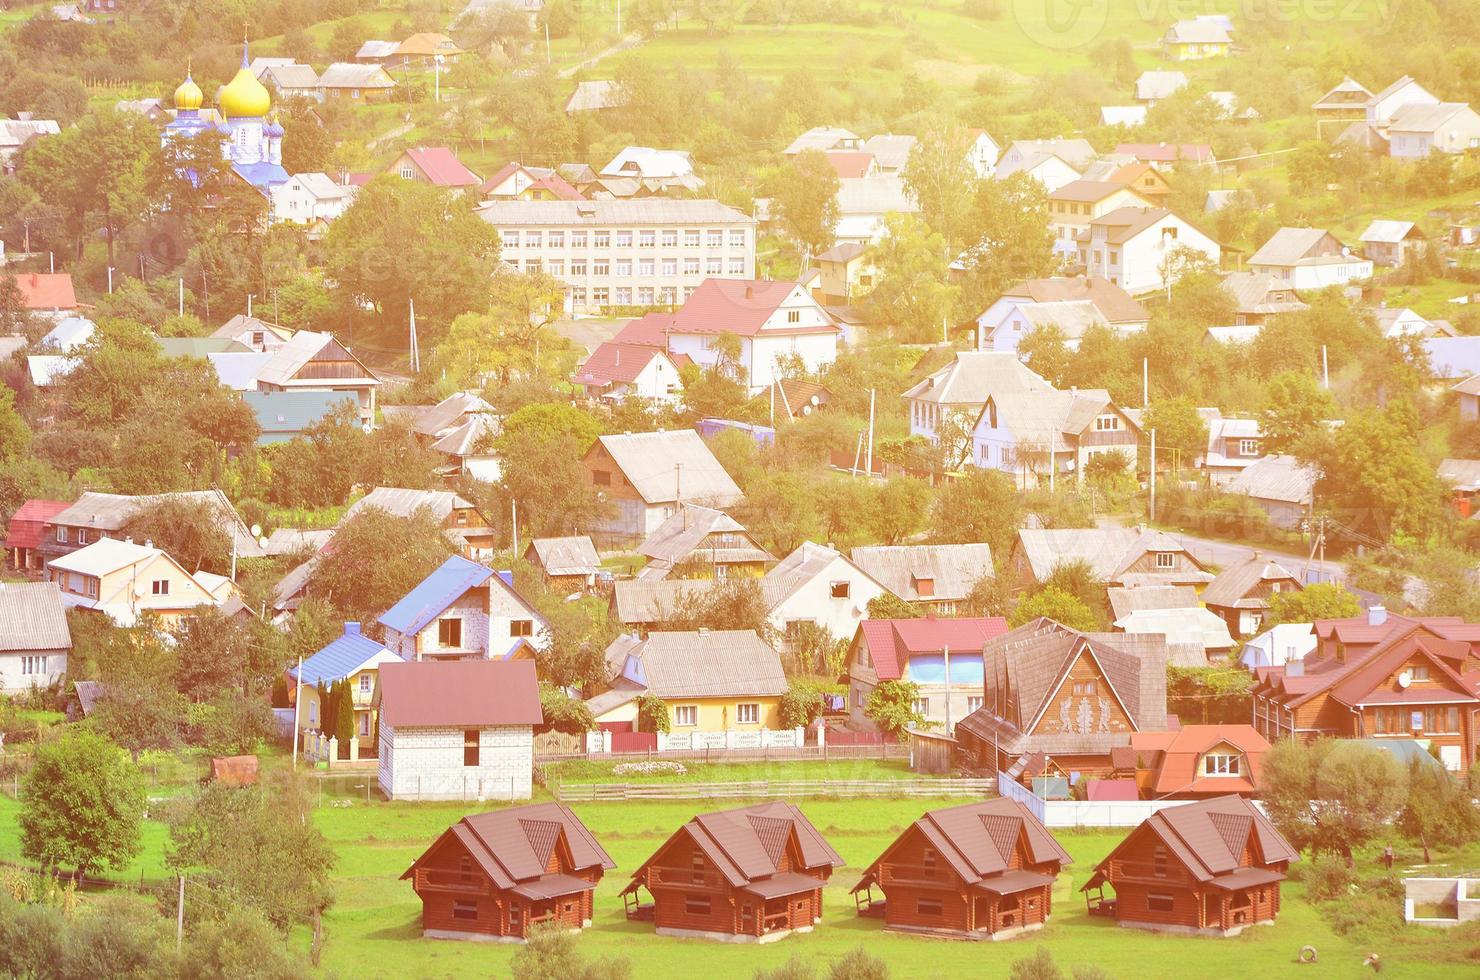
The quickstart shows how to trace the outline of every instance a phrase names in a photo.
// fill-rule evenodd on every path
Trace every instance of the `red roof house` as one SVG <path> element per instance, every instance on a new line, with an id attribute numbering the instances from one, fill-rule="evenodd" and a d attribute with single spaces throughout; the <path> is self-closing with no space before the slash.
<path id="1" fill-rule="evenodd" d="M 926 719 L 949 729 L 981 706 L 983 682 L 983 645 L 1008 631 L 1006 620 L 1000 617 L 950 618 L 927 618 L 867 620 L 860 623 L 850 648 L 848 660 L 850 711 L 854 723 L 865 726 L 873 725 L 866 715 L 866 705 L 876 686 L 884 681 L 903 680 L 917 683 Z"/>
<path id="2" fill-rule="evenodd" d="M 872 153 L 857 151 L 829 151 L 825 156 L 840 178 L 857 179 L 871 176 L 877 172 L 876 161 Z"/>
<path id="3" fill-rule="evenodd" d="M 673 313 L 649 312 L 638 318 L 629 321 L 621 328 L 613 339 L 617 343 L 642 345 L 659 349 L 667 349 L 667 334 L 675 319 Z"/>
<path id="4" fill-rule="evenodd" d="M 26 309 L 34 311 L 68 311 L 77 309 L 78 305 L 71 275 L 64 273 L 22 273 L 15 276 Z"/>
<path id="5" fill-rule="evenodd" d="M 588 397 L 617 399 L 633 396 L 663 401 L 674 401 L 682 392 L 681 369 L 693 361 L 686 355 L 670 355 L 661 349 L 639 344 L 610 341 L 599 346 L 571 378 L 573 383 L 585 387 Z"/>
<path id="6" fill-rule="evenodd" d="M 654 920 L 658 934 L 743 942 L 775 940 L 795 931 L 810 931 L 822 918 L 822 891 L 833 871 L 845 862 L 795 806 L 778 801 L 697 815 L 671 836 L 636 872 L 622 894 L 629 918 Z M 652 904 L 640 903 L 639 889 L 652 895 Z"/>
<path id="7" fill-rule="evenodd" d="M 448 147 L 417 147 L 407 149 L 392 163 L 387 172 L 408 179 L 418 180 L 438 186 L 456 190 L 475 189 L 480 185 L 481 179 L 463 164 Z"/>
<path id="8" fill-rule="evenodd" d="M 732 334 L 740 339 L 740 355 L 734 367 L 742 383 L 747 383 L 753 394 L 775 382 L 777 358 L 796 356 L 807 371 L 818 371 L 835 359 L 842 329 L 805 288 L 796 282 L 708 278 L 700 284 L 675 315 L 667 332 L 669 352 L 689 354 L 701 366 L 714 367 L 720 362 L 714 334 Z"/>
<path id="9" fill-rule="evenodd" d="M 530 660 L 430 660 L 381 664 L 374 702 L 379 711 L 379 783 L 382 791 L 391 799 L 526 799 L 530 796 L 533 759 L 533 727 L 543 722 L 535 664 Z"/>
<path id="10" fill-rule="evenodd" d="M 1280 738 L 1333 736 L 1343 738 L 1429 739 L 1447 770 L 1464 771 L 1474 764 L 1475 709 L 1480 706 L 1480 624 L 1464 622 L 1457 617 L 1409 617 L 1391 614 L 1375 606 L 1363 616 L 1315 622 L 1316 651 L 1278 666 L 1256 668 L 1253 692 L 1253 726 L 1270 742 Z"/>
<path id="11" fill-rule="evenodd" d="M 1280 886 L 1290 863 L 1299 859 L 1298 853 L 1248 799 L 1232 795 L 1164 808 L 1131 832 L 1098 866 L 1083 888 L 1091 914 L 1112 915 L 1121 925 L 1156 930 L 1209 935 L 1235 935 L 1252 924 L 1273 922 L 1280 908 Z M 1106 884 L 1114 890 L 1114 899 L 1104 896 Z"/>
<path id="12" fill-rule="evenodd" d="M 1189 725 L 1176 731 L 1131 733 L 1131 747 L 1136 756 L 1137 782 L 1150 799 L 1193 798 L 1231 794 L 1252 795 L 1257 789 L 1264 754 L 1271 748 L 1269 744 L 1251 725 Z"/>
<path id="13" fill-rule="evenodd" d="M 862 915 L 880 915 L 880 903 L 873 900 L 872 889 L 876 885 L 885 893 L 882 912 L 888 929 L 974 939 L 1004 939 L 1043 927 L 1050 915 L 1052 886 L 1061 866 L 1071 863 L 1071 858 L 1027 807 L 1014 800 L 1001 798 L 928 812 L 906 829 L 867 869 L 853 890 Z"/>
<path id="14" fill-rule="evenodd" d="M 7 527 L 7 536 L 4 544 L 12 568 L 19 570 L 36 570 L 43 567 L 44 559 L 36 552 L 43 539 L 45 523 L 72 506 L 66 502 L 32 499 L 25 502 L 11 517 Z"/>
<path id="15" fill-rule="evenodd" d="M 572 930 L 591 925 L 594 891 L 605 871 L 617 866 L 580 820 L 562 803 L 542 803 L 474 814 L 449 827 L 401 876 L 410 880 L 422 904 L 423 937 L 431 938 L 486 939 L 490 937 L 524 938 L 532 926 L 551 922 Z"/>

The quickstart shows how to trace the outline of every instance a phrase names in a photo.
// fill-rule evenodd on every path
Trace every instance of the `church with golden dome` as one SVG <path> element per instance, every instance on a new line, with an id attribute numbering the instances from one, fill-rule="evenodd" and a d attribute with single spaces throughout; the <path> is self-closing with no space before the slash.
<path id="1" fill-rule="evenodd" d="M 217 104 L 221 121 L 214 123 L 201 115 L 205 95 L 190 73 L 174 93 L 176 116 L 164 129 L 163 140 L 192 137 L 214 130 L 221 134 L 223 160 L 230 161 L 233 172 L 267 196 L 272 188 L 287 182 L 290 177 L 282 165 L 282 126 L 268 116 L 273 106 L 270 91 L 251 73 L 248 43 L 243 41 L 241 66 L 234 77 L 218 91 Z"/>

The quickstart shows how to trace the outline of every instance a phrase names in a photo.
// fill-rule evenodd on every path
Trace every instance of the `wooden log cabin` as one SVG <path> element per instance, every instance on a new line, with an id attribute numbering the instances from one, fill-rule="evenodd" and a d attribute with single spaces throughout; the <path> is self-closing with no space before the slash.
<path id="1" fill-rule="evenodd" d="M 576 931 L 592 923 L 593 892 L 606 870 L 616 867 L 612 859 L 570 809 L 558 803 L 540 803 L 467 816 L 447 830 L 404 873 L 423 903 L 422 923 L 424 937 L 513 942 L 523 941 L 531 927 L 553 921 Z"/>
<path id="2" fill-rule="evenodd" d="M 927 812 L 910 826 L 871 864 L 853 890 L 861 915 L 882 915 L 890 930 L 980 940 L 1001 940 L 1042 928 L 1050 916 L 1052 886 L 1060 868 L 1072 859 L 1028 809 L 1015 800 L 1001 798 Z M 875 885 L 885 894 L 881 902 L 872 896 Z"/>
<path id="3" fill-rule="evenodd" d="M 697 815 L 677 831 L 639 868 L 622 894 L 629 919 L 653 920 L 660 935 L 705 938 L 729 942 L 770 942 L 794 932 L 809 932 L 822 918 L 822 890 L 834 870 L 844 862 L 796 806 L 780 801 Z M 647 890 L 653 901 L 640 902 L 639 890 Z"/>
<path id="4" fill-rule="evenodd" d="M 1298 853 L 1247 798 L 1231 795 L 1163 809 L 1146 820 L 1109 854 L 1082 888 L 1091 914 L 1113 916 L 1121 926 L 1202 935 L 1235 935 L 1251 925 L 1273 923 L 1280 909 L 1280 886 L 1290 863 L 1299 859 Z M 1114 898 L 1105 897 L 1106 884 L 1113 888 Z"/>

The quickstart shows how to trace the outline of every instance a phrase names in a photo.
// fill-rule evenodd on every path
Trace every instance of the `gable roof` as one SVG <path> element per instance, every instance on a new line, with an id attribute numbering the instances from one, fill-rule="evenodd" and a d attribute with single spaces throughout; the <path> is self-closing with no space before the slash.
<path id="1" fill-rule="evenodd" d="M 1365 87 L 1348 76 L 1344 76 L 1343 81 L 1328 91 L 1312 106 L 1317 111 L 1325 108 L 1346 108 L 1365 105 L 1373 94 Z"/>
<path id="2" fill-rule="evenodd" d="M 1250 594 L 1263 582 L 1283 582 L 1293 580 L 1298 584 L 1301 579 L 1278 562 L 1264 557 L 1256 552 L 1225 567 L 1202 592 L 1201 599 L 1205 605 L 1238 608 L 1265 609 L 1269 604 L 1264 598 L 1250 598 Z"/>
<path id="3" fill-rule="evenodd" d="M 1437 471 L 1438 478 L 1458 491 L 1469 493 L 1480 492 L 1480 460 L 1472 459 L 1446 458 L 1439 465 Z"/>
<path id="4" fill-rule="evenodd" d="M 419 633 L 468 590 L 488 584 L 490 588 L 501 588 L 515 598 L 539 621 L 544 621 L 501 575 L 496 575 L 492 569 L 457 555 L 452 555 L 377 619 L 380 624 L 404 635 Z"/>
<path id="5" fill-rule="evenodd" d="M 293 335 L 294 329 L 240 313 L 233 316 L 210 334 L 211 338 L 226 339 L 236 339 L 245 333 L 262 332 L 286 341 Z"/>
<path id="6" fill-rule="evenodd" d="M 619 670 L 624 678 L 645 688 L 651 694 L 662 699 L 753 696 L 778 696 L 786 692 L 788 684 L 778 653 L 758 637 L 754 630 L 700 630 L 654 632 L 634 647 L 624 643 L 625 659 Z"/>
<path id="7" fill-rule="evenodd" d="M 300 330 L 275 351 L 258 373 L 258 380 L 269 384 L 332 387 L 352 382 L 357 385 L 378 386 L 381 381 L 347 348 L 340 344 L 331 334 Z M 305 366 L 326 353 L 337 363 L 353 362 L 361 373 L 356 377 L 315 379 L 300 379 L 295 377 Z"/>
<path id="8" fill-rule="evenodd" d="M 553 576 L 572 575 L 594 575 L 600 570 L 601 560 L 590 537 L 586 535 L 540 538 L 534 539 L 529 547 L 535 554 L 539 564 L 546 573 Z"/>
<path id="9" fill-rule="evenodd" d="M 860 623 L 857 638 L 866 648 L 877 675 L 881 681 L 898 679 L 903 676 L 904 667 L 911 655 L 939 653 L 947 649 L 967 655 L 979 654 L 988 641 L 1007 632 L 1007 621 L 1001 617 L 938 618 L 928 617 L 920 619 L 869 619 Z"/>
<path id="10" fill-rule="evenodd" d="M 647 346 L 663 350 L 667 348 L 667 335 L 674 322 L 675 314 L 659 312 L 649 312 L 625 323 L 613 338 L 612 342 L 623 344 Z"/>
<path id="11" fill-rule="evenodd" d="M 794 595 L 815 578 L 837 561 L 841 561 L 855 569 L 858 573 L 884 591 L 888 590 L 866 571 L 853 564 L 848 558 L 835 549 L 809 541 L 805 541 L 763 576 L 761 580 L 762 593 L 768 609 L 773 609 Z"/>
<path id="12" fill-rule="evenodd" d="M 905 166 L 918 141 L 917 136 L 901 134 L 877 134 L 864 139 L 861 148 L 876 159 L 880 167 L 889 170 L 900 170 Z"/>
<path id="13" fill-rule="evenodd" d="M 1106 589 L 1114 619 L 1118 620 L 1137 612 L 1174 609 L 1186 609 L 1198 606 L 1198 595 L 1194 587 L 1183 585 L 1152 585 L 1132 588 L 1113 586 Z"/>
<path id="14" fill-rule="evenodd" d="M 1172 44 L 1224 44 L 1231 43 L 1231 37 L 1225 24 L 1217 19 L 1199 17 L 1191 19 L 1177 21 L 1169 27 L 1164 37 L 1164 42 Z"/>
<path id="15" fill-rule="evenodd" d="M 1149 70 L 1142 73 L 1135 82 L 1135 97 L 1143 102 L 1167 98 L 1188 84 L 1188 79 L 1185 73 L 1178 71 L 1159 71 Z"/>
<path id="16" fill-rule="evenodd" d="M 616 581 L 614 591 L 614 601 L 617 617 L 623 624 L 639 624 L 656 622 L 678 611 L 686 600 L 699 595 L 714 587 L 714 581 L 695 579 L 635 579 Z"/>
<path id="17" fill-rule="evenodd" d="M 388 89 L 394 87 L 396 81 L 378 64 L 334 63 L 329 65 L 319 77 L 318 88 L 335 88 Z"/>
<path id="18" fill-rule="evenodd" d="M 28 499 L 10 516 L 4 546 L 6 550 L 33 549 L 40 545 L 44 536 L 44 525 L 58 514 L 63 512 L 71 505 L 67 502 L 38 499 Z"/>
<path id="19" fill-rule="evenodd" d="M 978 579 L 993 574 L 993 563 L 989 544 L 908 545 L 856 547 L 851 552 L 852 561 L 897 596 L 906 600 L 956 601 L 966 597 Z M 928 595 L 920 595 L 916 583 L 930 579 L 933 587 Z"/>
<path id="20" fill-rule="evenodd" d="M 601 386 L 617 383 L 632 384 L 655 358 L 673 359 L 666 352 L 651 346 L 608 341 L 597 347 L 576 372 L 571 380 L 574 384 Z"/>
<path id="21" fill-rule="evenodd" d="M 61 320 L 37 342 L 36 349 L 51 349 L 68 352 L 88 342 L 95 333 L 95 325 L 92 320 L 79 316 L 68 316 Z"/>
<path id="22" fill-rule="evenodd" d="M 537 725 L 543 722 L 535 665 L 531 660 L 429 660 L 416 662 L 386 662 L 380 666 L 376 698 L 382 723 L 393 728 L 458 728 Z"/>
<path id="23" fill-rule="evenodd" d="M 782 153 L 792 155 L 808 150 L 818 150 L 825 151 L 833 148 L 842 142 L 858 142 L 860 138 L 849 130 L 839 127 L 816 126 L 797 136 Z"/>
<path id="24" fill-rule="evenodd" d="M 346 623 L 343 632 L 303 661 L 301 671 L 296 665 L 287 667 L 286 674 L 306 685 L 326 684 L 346 679 L 368 666 L 376 666 L 387 661 L 402 662 L 402 657 L 359 632 L 359 623 Z"/>
<path id="25" fill-rule="evenodd" d="M 21 273 L 14 276 L 24 305 L 28 310 L 73 310 L 78 306 L 71 275 L 66 273 Z"/>
<path id="26" fill-rule="evenodd" d="M 993 879 L 1019 876 L 1023 888 L 1046 883 L 1042 877 L 1023 870 L 1013 871 L 1010 867 L 1019 840 L 1025 844 L 1027 863 L 1036 865 L 1054 863 L 1064 865 L 1072 863 L 1071 857 L 1024 804 L 1014 799 L 999 798 L 928 811 L 918 819 L 866 869 L 863 877 L 853 891 L 859 891 L 876 881 L 880 866 L 913 830 L 922 835 L 966 886 L 990 885 Z"/>
<path id="27" fill-rule="evenodd" d="M 1331 234 L 1324 229 L 1310 228 L 1280 227 L 1248 260 L 1248 264 L 1281 267 L 1293 266 L 1314 253 Z"/>
<path id="28" fill-rule="evenodd" d="M 1051 388 L 1047 381 L 1020 361 L 1014 351 L 957 351 L 951 363 L 939 369 L 904 392 L 902 397 L 947 405 L 982 405 L 991 395 Z"/>
<path id="29" fill-rule="evenodd" d="M 24 583 L 0 582 L 0 652 L 71 650 L 72 642 L 59 587 L 55 582 Z"/>
<path id="30" fill-rule="evenodd" d="M 692 428 L 600 436 L 598 441 L 644 501 L 651 505 L 680 499 L 709 502 L 722 507 L 734 504 L 743 499 L 743 494 L 700 436 Z"/>
<path id="31" fill-rule="evenodd" d="M 1388 123 L 1389 132 L 1404 132 L 1433 134 L 1446 125 L 1456 116 L 1467 113 L 1474 114 L 1467 103 L 1442 102 L 1435 105 L 1412 103 L 1400 106 L 1391 116 Z"/>
<path id="32" fill-rule="evenodd" d="M 1088 276 L 1031 279 L 1022 281 L 1004 291 L 1003 296 L 1027 298 L 1037 303 L 1064 302 L 1086 300 L 1092 302 L 1110 324 L 1145 323 L 1150 319 L 1149 310 L 1121 287 L 1102 277 Z"/>
<path id="33" fill-rule="evenodd" d="M 763 888 L 766 881 L 774 881 L 779 887 L 792 885 L 792 877 L 801 877 L 808 888 L 818 887 L 817 880 L 781 871 L 782 856 L 788 843 L 794 840 L 800 856 L 802 868 L 842 867 L 845 862 L 797 807 L 787 802 L 773 801 L 732 809 L 708 812 L 692 818 L 634 873 L 633 880 L 623 892 L 633 891 L 644 882 L 646 869 L 681 835 L 690 837 L 732 888 L 740 889 Z"/>
<path id="34" fill-rule="evenodd" d="M 481 184 L 481 178 L 465 166 L 448 147 L 415 147 L 406 149 L 403 154 L 420 170 L 430 183 L 443 187 L 471 187 Z"/>
<path id="35" fill-rule="evenodd" d="M 795 282 L 785 281 L 724 279 L 708 278 L 700 284 L 677 312 L 668 328 L 669 333 L 687 334 L 730 333 L 742 336 L 755 336 L 794 293 L 799 293 L 810 303 L 816 305 Z M 793 328 L 782 325 L 775 333 L 840 333 L 840 328 L 824 313 L 824 325 Z"/>
<path id="36" fill-rule="evenodd" d="M 140 510 L 170 499 L 214 505 L 221 528 L 234 536 L 238 557 L 263 557 L 260 546 L 223 492 L 219 490 L 201 490 L 136 496 L 86 491 L 73 504 L 49 518 L 48 524 L 64 524 L 111 532 L 122 530 Z"/>
<path id="37" fill-rule="evenodd" d="M 689 151 L 637 146 L 626 146 L 599 171 L 602 176 L 616 176 L 635 175 L 644 178 L 669 178 L 682 177 L 694 172 Z"/>
<path id="38" fill-rule="evenodd" d="M 465 415 L 494 412 L 494 407 L 475 392 L 460 391 L 452 394 L 417 415 L 412 427 L 417 434 L 425 436 L 440 436 L 463 422 Z"/>
<path id="39" fill-rule="evenodd" d="M 1367 243 L 1385 243 L 1396 244 L 1410 237 L 1420 239 L 1426 238 L 1422 230 L 1412 221 L 1381 219 L 1371 221 L 1358 240 Z"/>
<path id="40" fill-rule="evenodd" d="M 48 560 L 48 568 L 98 577 L 104 576 L 126 567 L 161 556 L 168 557 L 161 549 L 109 537 L 103 537 L 93 543 L 64 555 Z"/>
<path id="41" fill-rule="evenodd" d="M 1155 774 L 1150 790 L 1157 794 L 1196 792 L 1253 792 L 1258 786 L 1264 754 L 1271 745 L 1249 724 L 1211 724 L 1207 725 L 1187 725 L 1175 731 L 1132 733 L 1131 748 Z M 1243 753 L 1247 764 L 1237 777 L 1208 777 L 1197 771 L 1196 762 L 1209 751 L 1225 743 Z"/>
<path id="42" fill-rule="evenodd" d="M 1235 272 L 1223 277 L 1219 286 L 1234 298 L 1236 313 L 1271 315 L 1307 309 L 1307 304 L 1295 298 L 1291 289 L 1284 281 L 1270 273 Z M 1291 293 L 1291 299 L 1270 301 L 1268 297 L 1272 293 L 1286 292 Z"/>
<path id="43" fill-rule="evenodd" d="M 565 111 L 569 114 L 581 112 L 599 111 L 616 107 L 621 104 L 621 88 L 614 80 L 586 80 L 578 83 L 565 105 Z"/>
<path id="44" fill-rule="evenodd" d="M 445 521 L 454 509 L 470 508 L 474 505 L 453 491 L 376 487 L 347 510 L 340 524 L 346 522 L 364 510 L 375 508 L 399 517 L 408 518 L 422 510 L 427 510 L 436 521 Z"/>
<path id="45" fill-rule="evenodd" d="M 270 391 L 242 390 L 242 397 L 257 419 L 261 431 L 257 444 L 286 440 L 321 422 L 343 406 L 357 407 L 357 400 L 352 392 L 308 390 Z"/>
<path id="46" fill-rule="evenodd" d="M 1064 201 L 1080 203 L 1097 203 L 1119 192 L 1134 191 L 1122 183 L 1097 180 L 1079 179 L 1070 182 L 1049 193 L 1047 198 L 1052 201 Z"/>
<path id="47" fill-rule="evenodd" d="M 1287 454 L 1277 454 L 1263 457 L 1241 471 L 1226 485 L 1226 492 L 1244 494 L 1259 499 L 1306 505 L 1311 503 L 1317 475 L 1313 469 Z"/>
<path id="48" fill-rule="evenodd" d="M 1105 237 L 1110 244 L 1123 244 L 1133 239 L 1144 231 L 1168 217 L 1182 220 L 1168 209 L 1151 207 L 1124 206 L 1090 220 L 1091 228 L 1102 227 L 1106 229 Z"/>
<path id="49" fill-rule="evenodd" d="M 711 533 L 743 535 L 750 545 L 739 545 L 705 550 L 715 563 L 758 562 L 770 561 L 772 556 L 749 539 L 745 527 L 720 510 L 691 504 L 682 504 L 677 512 L 662 523 L 641 542 L 636 551 L 652 560 L 644 573 L 651 569 L 665 573 L 698 549 Z M 663 576 L 642 574 L 640 578 L 649 579 Z"/>
<path id="50" fill-rule="evenodd" d="M 450 838 L 456 840 L 499 890 L 517 890 L 520 883 L 537 882 L 541 879 L 567 877 L 547 873 L 551 854 L 558 841 L 563 840 L 574 871 L 593 868 L 612 869 L 617 865 L 581 821 L 563 803 L 547 802 L 498 809 L 466 816 L 447 830 L 401 876 L 403 880 L 413 876 L 417 867 Z M 571 884 L 595 887 L 579 879 L 572 879 Z"/>

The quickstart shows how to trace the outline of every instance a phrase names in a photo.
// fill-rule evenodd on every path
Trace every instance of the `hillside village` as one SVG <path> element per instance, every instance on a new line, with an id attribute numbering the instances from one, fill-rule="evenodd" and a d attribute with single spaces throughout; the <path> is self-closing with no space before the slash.
<path id="1" fill-rule="evenodd" d="M 0 976 L 299 976 L 353 972 L 619 979 L 693 967 L 762 980 L 997 975 L 1050 978 L 1455 972 L 1480 957 L 1480 556 L 1480 3 L 1425 0 L 1277 17 L 1232 3 L 1149 11 L 1118 1 L 1080 27 L 997 1 L 447 0 L 98 0 L 62 5 L 9 0 L 0 19 Z"/>

